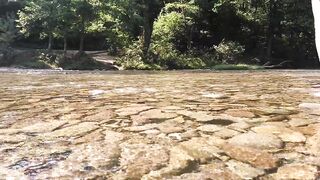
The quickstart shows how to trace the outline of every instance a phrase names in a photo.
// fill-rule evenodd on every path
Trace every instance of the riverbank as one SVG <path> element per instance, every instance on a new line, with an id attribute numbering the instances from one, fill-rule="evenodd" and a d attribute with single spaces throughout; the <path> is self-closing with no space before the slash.
<path id="1" fill-rule="evenodd" d="M 68 51 L 65 54 L 64 51 L 58 50 L 54 50 L 49 52 L 45 50 L 29 49 L 16 49 L 9 53 L 11 54 L 6 58 L 3 57 L 0 61 L 0 66 L 3 67 L 15 68 L 28 69 L 52 69 L 75 70 L 117 70 L 121 69 L 114 64 L 114 57 L 110 56 L 104 51 L 88 51 L 81 53 L 77 51 Z"/>
<path id="2" fill-rule="evenodd" d="M 41 69 L 74 70 L 176 70 L 191 69 L 232 70 L 251 70 L 274 69 L 294 69 L 290 61 L 284 61 L 279 64 L 272 65 L 260 65 L 256 63 L 249 63 L 251 64 L 242 63 L 236 64 L 202 63 L 197 62 L 197 59 L 187 59 L 181 64 L 175 68 L 154 62 L 152 63 L 146 63 L 141 60 L 138 61 L 130 59 L 126 61 L 122 58 L 111 56 L 105 51 L 86 51 L 80 54 L 78 51 L 67 51 L 66 55 L 63 50 L 53 50 L 49 52 L 47 50 L 39 49 L 14 49 L 7 58 L 0 56 L 0 67 L 18 68 L 25 69 Z M 242 60 L 242 62 L 249 62 L 249 60 Z"/>

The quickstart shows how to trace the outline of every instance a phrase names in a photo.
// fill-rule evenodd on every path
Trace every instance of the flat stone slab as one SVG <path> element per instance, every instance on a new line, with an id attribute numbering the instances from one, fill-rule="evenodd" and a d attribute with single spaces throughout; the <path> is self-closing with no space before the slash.
<path id="1" fill-rule="evenodd" d="M 279 166 L 280 159 L 267 152 L 261 150 L 250 148 L 243 146 L 236 146 L 228 144 L 226 144 L 222 146 L 222 148 L 226 154 L 232 158 L 242 162 L 250 164 L 254 167 L 262 169 L 271 169 L 275 168 Z"/>
<path id="2" fill-rule="evenodd" d="M 284 145 L 282 141 L 276 136 L 271 134 L 263 134 L 251 132 L 247 133 L 246 133 L 235 136 L 227 141 L 233 145 L 245 146 L 260 149 L 271 150 L 282 149 Z"/>
<path id="3" fill-rule="evenodd" d="M 272 175 L 275 179 L 315 179 L 319 178 L 318 169 L 317 167 L 309 165 L 303 164 L 289 164 L 279 168 L 276 174 Z"/>
<path id="4" fill-rule="evenodd" d="M 132 105 L 124 108 L 118 109 L 115 111 L 117 114 L 117 115 L 122 116 L 126 116 L 135 115 L 143 111 L 149 110 L 153 108 L 154 107 L 141 105 Z"/>
<path id="5" fill-rule="evenodd" d="M 291 129 L 279 126 L 271 125 L 261 125 L 263 126 L 258 126 L 251 129 L 254 131 L 254 132 L 264 134 L 272 134 L 278 136 L 282 141 L 289 142 L 298 143 L 302 143 L 306 141 L 306 137 L 301 133 L 296 131 L 291 130 Z"/>
<path id="6" fill-rule="evenodd" d="M 320 115 L 320 104 L 316 103 L 303 103 L 299 105 L 300 109 L 307 111 L 312 114 L 316 115 Z"/>
<path id="7" fill-rule="evenodd" d="M 77 124 L 62 128 L 52 132 L 42 134 L 40 137 L 43 139 L 52 139 L 62 137 L 68 137 L 66 138 L 73 137 L 77 137 L 82 136 L 99 128 L 100 127 L 96 124 L 98 123 L 90 122 L 85 122 L 83 123 Z"/>
<path id="8" fill-rule="evenodd" d="M 249 165 L 238 161 L 232 160 L 226 163 L 228 169 L 239 176 L 242 179 L 253 179 L 265 174 L 265 171 L 260 169 L 255 168 Z"/>

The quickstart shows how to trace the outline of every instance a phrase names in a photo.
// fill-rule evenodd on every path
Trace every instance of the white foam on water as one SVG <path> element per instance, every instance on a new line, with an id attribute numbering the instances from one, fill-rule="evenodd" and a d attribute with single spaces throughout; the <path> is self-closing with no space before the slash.
<path id="1" fill-rule="evenodd" d="M 320 97 L 320 92 L 317 92 L 312 94 L 316 97 Z"/>
<path id="2" fill-rule="evenodd" d="M 221 98 L 225 97 L 225 95 L 221 93 L 215 93 L 203 92 L 202 95 L 204 97 L 218 99 L 216 98 Z"/>
<path id="3" fill-rule="evenodd" d="M 101 90 L 92 90 L 90 91 L 89 92 L 89 93 L 91 96 L 95 96 L 100 95 L 105 93 L 107 91 Z"/>

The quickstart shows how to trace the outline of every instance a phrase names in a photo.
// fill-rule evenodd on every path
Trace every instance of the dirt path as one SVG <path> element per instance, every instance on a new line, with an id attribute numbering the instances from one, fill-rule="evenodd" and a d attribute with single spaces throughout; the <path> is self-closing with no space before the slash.
<path id="1" fill-rule="evenodd" d="M 115 58 L 117 57 L 111 56 L 105 51 L 86 51 L 87 55 L 88 54 L 97 61 L 102 63 L 108 66 L 112 66 L 119 70 L 122 69 L 113 63 L 115 63 Z"/>

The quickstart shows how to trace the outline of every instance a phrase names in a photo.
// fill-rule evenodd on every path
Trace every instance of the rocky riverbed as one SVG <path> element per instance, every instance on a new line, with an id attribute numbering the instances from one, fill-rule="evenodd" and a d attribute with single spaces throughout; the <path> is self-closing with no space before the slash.
<path id="1" fill-rule="evenodd" d="M 305 179 L 310 180 L 319 179 L 320 155 L 320 71 L 269 71 L 247 72 L 171 72 L 149 73 L 125 72 L 111 73 L 61 72 L 2 70 L 0 76 L 0 179 L 112 179 L 116 180 L 127 179 L 168 179 L 172 180 L 217 179 L 225 180 L 234 179 Z"/>

